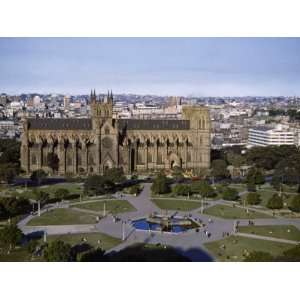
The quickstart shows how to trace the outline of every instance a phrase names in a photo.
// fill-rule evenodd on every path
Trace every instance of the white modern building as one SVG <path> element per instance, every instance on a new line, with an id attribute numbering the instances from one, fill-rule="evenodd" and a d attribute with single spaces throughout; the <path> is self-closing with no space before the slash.
<path id="1" fill-rule="evenodd" d="M 275 146 L 284 145 L 291 145 L 295 144 L 295 133 L 291 130 L 290 130 L 288 126 L 281 125 L 277 125 L 275 128 L 265 126 L 261 126 L 252 128 L 249 129 L 248 134 L 248 145 L 251 146 L 264 146 L 277 145 Z"/>

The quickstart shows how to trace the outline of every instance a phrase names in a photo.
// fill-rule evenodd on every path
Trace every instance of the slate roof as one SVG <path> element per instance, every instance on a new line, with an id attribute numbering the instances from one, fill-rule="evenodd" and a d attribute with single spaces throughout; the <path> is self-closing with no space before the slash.
<path id="1" fill-rule="evenodd" d="M 151 119 L 119 119 L 118 122 L 120 130 L 125 128 L 128 130 L 189 130 L 190 128 L 190 121 L 188 120 L 165 120 L 161 119 L 157 120 Z"/>
<path id="2" fill-rule="evenodd" d="M 48 130 L 91 130 L 92 128 L 92 120 L 87 118 L 83 119 L 75 118 L 36 118 L 34 119 L 28 119 L 28 121 L 29 129 Z"/>

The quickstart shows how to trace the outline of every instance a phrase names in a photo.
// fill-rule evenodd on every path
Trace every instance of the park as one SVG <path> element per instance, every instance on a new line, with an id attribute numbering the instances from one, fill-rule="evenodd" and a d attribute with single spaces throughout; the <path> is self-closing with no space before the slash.
<path id="1" fill-rule="evenodd" d="M 112 168 L 102 175 L 90 175 L 83 177 L 69 177 L 61 178 L 49 175 L 42 170 L 34 171 L 30 177 L 22 175 L 16 166 L 16 158 L 12 153 L 0 158 L 1 169 L 0 210 L 0 261 L 252 261 L 299 261 L 300 226 L 299 165 L 294 160 L 299 161 L 299 150 L 286 147 L 281 149 L 268 149 L 263 152 L 259 149 L 249 151 L 246 157 L 231 151 L 219 153 L 213 153 L 211 170 L 200 170 L 196 175 L 176 167 L 170 171 L 139 173 L 127 175 L 120 169 Z M 237 169 L 246 163 L 251 166 L 246 176 L 235 177 L 228 172 L 228 166 L 233 166 Z"/>

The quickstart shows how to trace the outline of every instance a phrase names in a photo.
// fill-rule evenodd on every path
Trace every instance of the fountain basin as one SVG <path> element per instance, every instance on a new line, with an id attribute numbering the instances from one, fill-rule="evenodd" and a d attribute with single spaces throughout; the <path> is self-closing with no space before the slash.
<path id="1" fill-rule="evenodd" d="M 178 233 L 185 232 L 191 229 L 199 228 L 201 225 L 191 218 L 176 217 L 156 216 L 149 216 L 151 217 L 140 218 L 142 219 L 133 220 L 132 223 L 133 227 L 138 230 L 153 231 L 161 232 Z"/>

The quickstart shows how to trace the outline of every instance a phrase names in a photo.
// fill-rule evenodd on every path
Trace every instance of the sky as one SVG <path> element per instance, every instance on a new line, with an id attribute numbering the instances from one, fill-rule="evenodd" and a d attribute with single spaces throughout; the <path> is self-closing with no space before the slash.
<path id="1" fill-rule="evenodd" d="M 21 93 L 53 93 L 76 94 L 89 94 L 94 87 L 99 94 L 112 89 L 114 93 L 125 93 L 191 96 L 289 96 L 300 95 L 300 38 L 0 38 L 0 93 L 16 94 Z"/>

